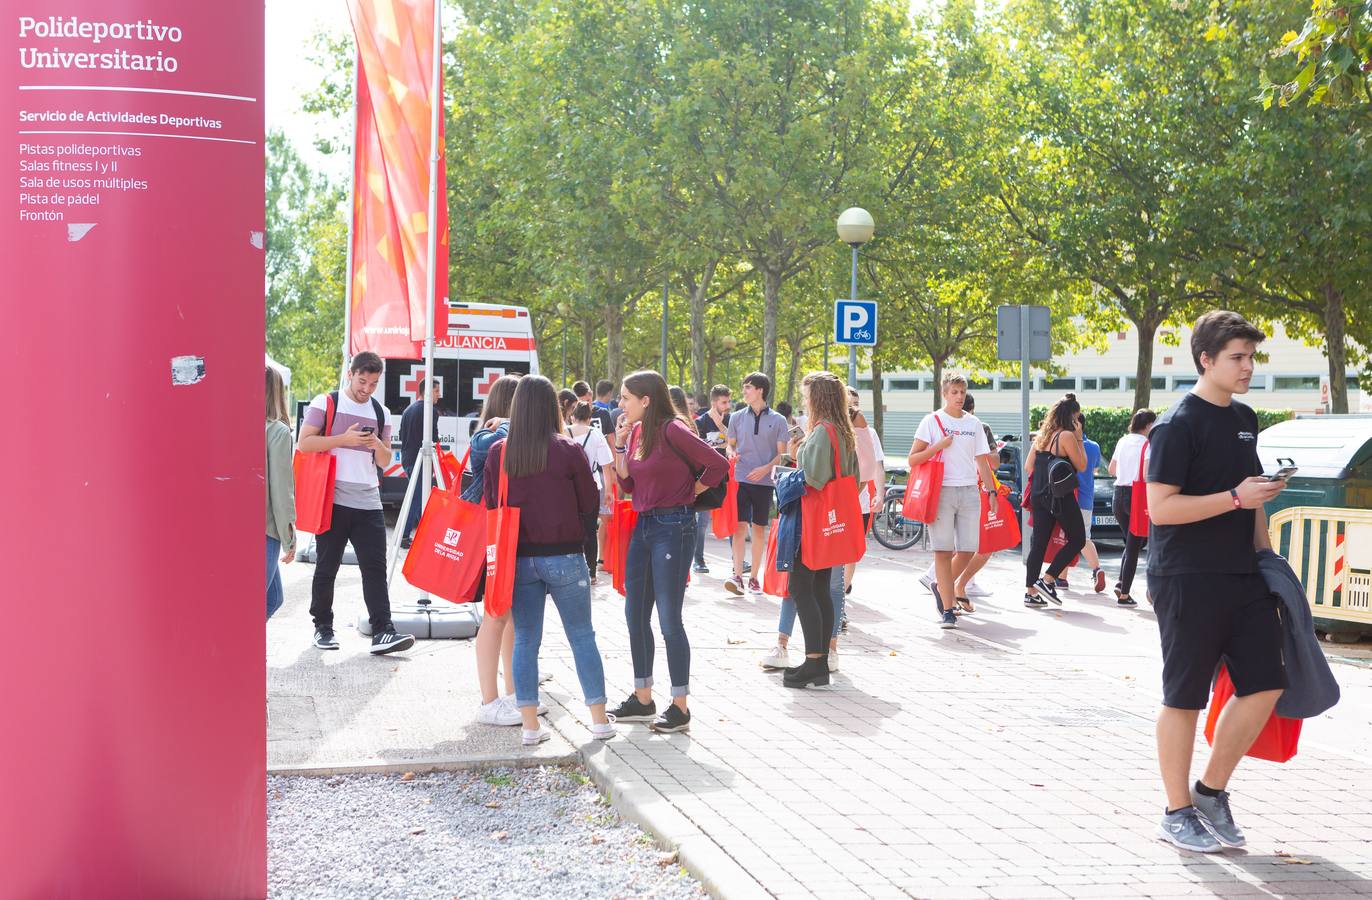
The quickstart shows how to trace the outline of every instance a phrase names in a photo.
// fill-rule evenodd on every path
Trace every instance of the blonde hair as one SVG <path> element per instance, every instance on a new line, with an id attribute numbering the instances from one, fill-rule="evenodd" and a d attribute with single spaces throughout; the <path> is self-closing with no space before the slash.
<path id="1" fill-rule="evenodd" d="M 940 392 L 946 391 L 949 385 L 954 384 L 960 384 L 965 390 L 968 386 L 968 381 L 965 375 L 958 372 L 944 372 L 941 379 Z"/>
<path id="2" fill-rule="evenodd" d="M 843 383 L 836 374 L 826 371 L 815 371 L 804 376 L 801 383 L 805 398 L 810 430 L 814 431 L 822 422 L 833 425 L 837 431 L 841 451 L 854 451 L 855 439 L 848 408 L 846 391 Z"/>
<path id="3" fill-rule="evenodd" d="M 283 378 L 275 368 L 269 365 L 266 368 L 265 383 L 266 421 L 276 420 L 281 422 L 289 427 L 290 423 L 288 408 L 286 400 L 286 391 Z"/>

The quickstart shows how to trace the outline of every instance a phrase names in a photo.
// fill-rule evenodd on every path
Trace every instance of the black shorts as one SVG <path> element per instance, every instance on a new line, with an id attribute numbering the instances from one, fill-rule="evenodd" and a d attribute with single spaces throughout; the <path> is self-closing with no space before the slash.
<path id="1" fill-rule="evenodd" d="M 1147 578 L 1159 626 L 1163 656 L 1163 705 L 1178 709 L 1197 710 L 1206 708 L 1218 663 L 1224 661 L 1239 697 L 1288 686 L 1282 659 L 1283 633 L 1275 597 L 1260 574 L 1199 573 L 1167 576 L 1151 575 Z"/>
<path id="2" fill-rule="evenodd" d="M 770 485 L 760 485 L 739 481 L 737 487 L 737 507 L 739 524 L 751 523 L 758 526 L 768 526 L 771 509 L 775 493 L 774 487 Z"/>

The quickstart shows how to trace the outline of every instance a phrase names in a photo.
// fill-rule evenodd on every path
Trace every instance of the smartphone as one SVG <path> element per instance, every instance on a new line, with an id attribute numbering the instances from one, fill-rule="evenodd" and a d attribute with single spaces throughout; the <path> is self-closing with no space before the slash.
<path id="1" fill-rule="evenodd" d="M 804 430 L 798 425 L 793 425 L 789 427 L 788 432 L 789 438 L 792 440 L 802 439 L 804 436 Z"/>
<path id="2" fill-rule="evenodd" d="M 1271 473 L 1264 473 L 1262 477 L 1269 482 L 1278 481 L 1285 481 L 1298 471 L 1298 467 L 1291 465 L 1286 465 Z"/>
<path id="3" fill-rule="evenodd" d="M 362 426 L 360 429 L 361 433 L 369 436 L 375 432 L 375 426 Z"/>

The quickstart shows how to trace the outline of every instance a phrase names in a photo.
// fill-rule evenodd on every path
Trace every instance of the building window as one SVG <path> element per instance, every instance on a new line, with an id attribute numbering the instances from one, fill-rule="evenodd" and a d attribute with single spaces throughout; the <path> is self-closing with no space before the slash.
<path id="1" fill-rule="evenodd" d="M 1358 390 L 1360 383 L 1358 375 L 1346 375 L 1346 385 L 1348 390 Z"/>
<path id="2" fill-rule="evenodd" d="M 1076 377 L 1061 377 L 1044 381 L 1044 389 L 1051 390 L 1058 390 L 1073 391 L 1077 389 Z"/>
<path id="3" fill-rule="evenodd" d="M 988 380 L 973 379 L 969 379 L 969 389 L 980 390 L 987 390 L 992 389 L 992 382 Z"/>
<path id="4" fill-rule="evenodd" d="M 1276 390 L 1318 390 L 1320 383 L 1320 377 L 1316 375 L 1282 376 L 1274 376 L 1274 386 Z"/>
<path id="5" fill-rule="evenodd" d="M 998 389 L 1003 390 L 1020 390 L 1021 384 L 1020 379 L 1011 379 L 1001 378 L 998 383 Z"/>
<path id="6" fill-rule="evenodd" d="M 1269 386 L 1268 375 L 1264 374 L 1254 374 L 1250 381 L 1250 390 L 1266 390 Z"/>
<path id="7" fill-rule="evenodd" d="M 1166 376 L 1153 376 L 1150 380 L 1152 390 L 1166 390 Z M 1137 379 L 1131 376 L 1125 379 L 1125 385 L 1127 390 L 1135 390 L 1137 383 Z"/>
<path id="8" fill-rule="evenodd" d="M 1173 378 L 1173 390 L 1178 391 L 1187 391 L 1196 385 L 1199 376 L 1177 376 Z"/>
<path id="9" fill-rule="evenodd" d="M 1121 378 L 1117 377 L 1110 377 L 1108 376 L 1099 378 L 1099 390 L 1112 390 L 1116 391 L 1120 389 Z"/>
<path id="10" fill-rule="evenodd" d="M 1093 391 L 1099 389 L 1099 379 L 1095 377 L 1081 377 L 1081 389 L 1084 391 Z"/>
<path id="11" fill-rule="evenodd" d="M 872 386 L 872 381 L 870 378 L 866 379 L 859 378 L 857 381 L 856 386 L 858 390 L 871 390 Z"/>
<path id="12" fill-rule="evenodd" d="M 889 382 L 889 390 L 894 391 L 916 391 L 920 390 L 921 380 L 917 378 L 892 378 Z"/>

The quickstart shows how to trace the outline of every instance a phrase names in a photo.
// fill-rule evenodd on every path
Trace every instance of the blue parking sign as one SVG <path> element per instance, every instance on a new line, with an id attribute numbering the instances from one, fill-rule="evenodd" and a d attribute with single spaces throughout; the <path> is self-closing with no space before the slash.
<path id="1" fill-rule="evenodd" d="M 861 301 L 837 299 L 834 305 L 834 339 L 837 344 L 860 346 L 875 346 L 877 339 L 877 303 L 873 301 Z"/>

